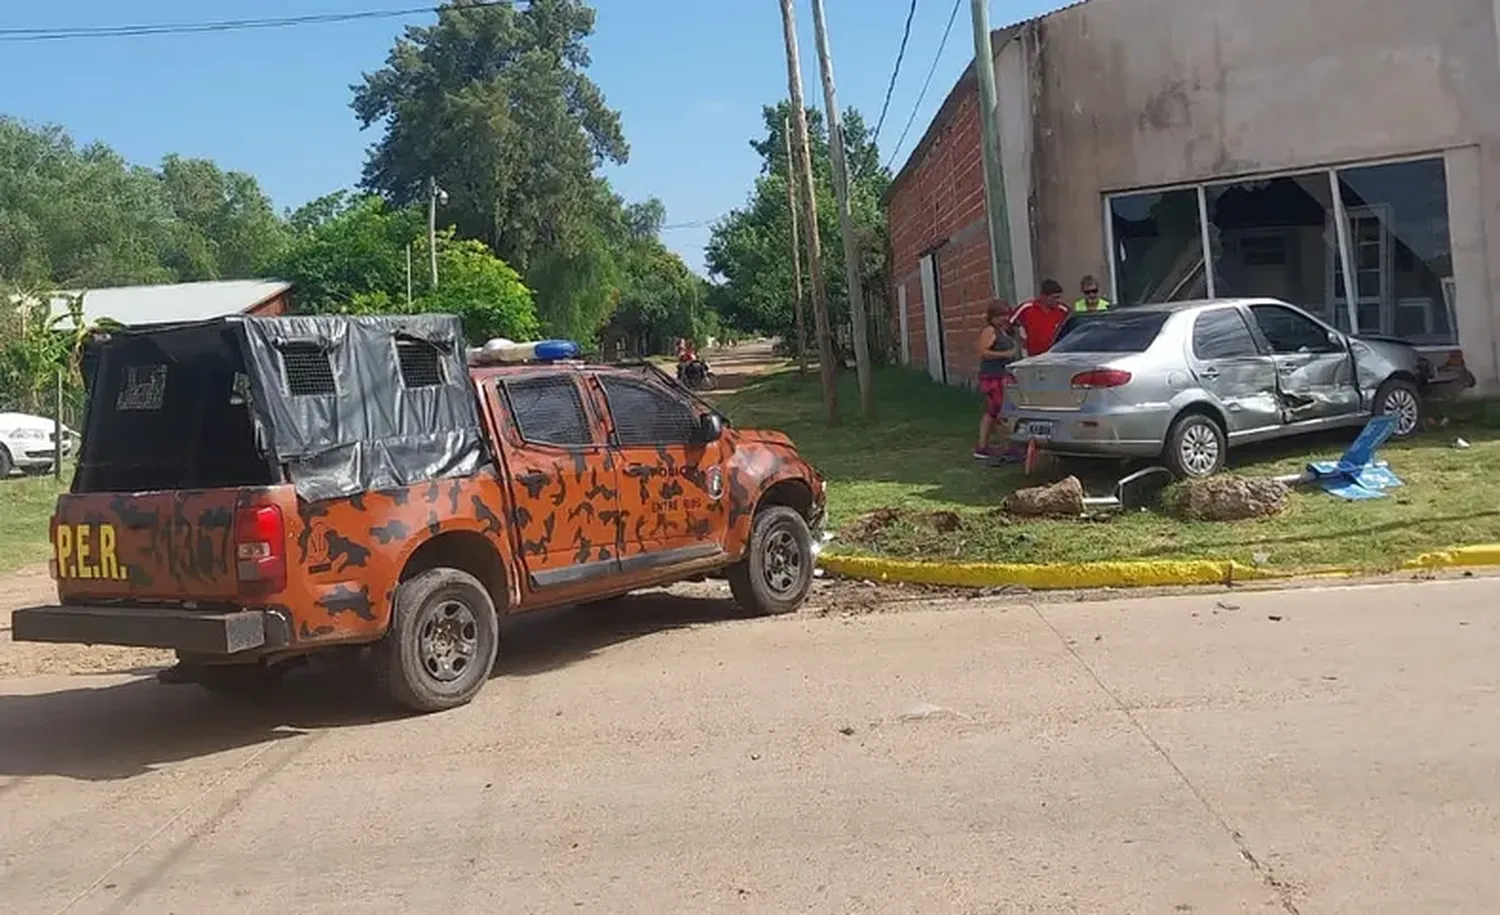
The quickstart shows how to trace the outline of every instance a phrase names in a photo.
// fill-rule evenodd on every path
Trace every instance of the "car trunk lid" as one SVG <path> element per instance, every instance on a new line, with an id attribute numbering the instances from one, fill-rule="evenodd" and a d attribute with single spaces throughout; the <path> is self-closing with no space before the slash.
<path id="1" fill-rule="evenodd" d="M 1018 408 L 1029 409 L 1075 411 L 1083 408 L 1097 389 L 1120 386 L 1129 380 L 1129 370 L 1115 364 L 1108 354 L 1066 353 L 1048 353 L 1023 360 L 1011 366 L 1010 371 L 1014 380 L 1006 394 Z"/>

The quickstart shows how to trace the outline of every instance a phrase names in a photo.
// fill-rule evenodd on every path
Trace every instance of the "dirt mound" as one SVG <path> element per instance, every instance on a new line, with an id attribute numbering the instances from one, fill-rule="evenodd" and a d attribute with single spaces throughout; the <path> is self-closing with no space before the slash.
<path id="1" fill-rule="evenodd" d="M 1235 476 L 1216 476 L 1205 479 L 1184 481 L 1166 492 L 1162 502 L 1171 514 L 1184 519 L 1199 521 L 1232 521 L 1274 516 L 1285 510 L 1290 492 L 1286 485 L 1275 480 L 1253 479 Z"/>
<path id="2" fill-rule="evenodd" d="M 940 535 L 952 534 L 962 529 L 964 522 L 958 513 L 950 511 L 914 512 L 892 507 L 882 507 L 866 513 L 839 531 L 840 539 L 854 543 L 867 544 L 879 538 L 887 529 L 899 523 L 906 525 L 927 528 Z"/>
<path id="3" fill-rule="evenodd" d="M 1084 491 L 1080 480 L 1075 476 L 1069 476 L 1053 484 L 1019 489 L 1002 501 L 1002 508 L 1010 514 L 1029 517 L 1076 517 L 1084 512 Z"/>

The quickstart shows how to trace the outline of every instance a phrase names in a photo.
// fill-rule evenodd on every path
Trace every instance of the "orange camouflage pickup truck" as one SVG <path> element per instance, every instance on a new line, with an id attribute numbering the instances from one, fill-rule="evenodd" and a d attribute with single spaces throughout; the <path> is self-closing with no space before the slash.
<path id="1" fill-rule="evenodd" d="M 380 681 L 394 701 L 419 712 L 468 703 L 485 683 L 498 654 L 500 614 L 603 600 L 635 589 L 713 575 L 727 578 L 739 606 L 753 614 L 794 611 L 810 589 L 825 504 L 825 482 L 781 433 L 734 429 L 723 415 L 650 366 L 596 366 L 569 359 L 514 361 L 526 348 L 502 342 L 470 351 L 454 316 L 240 318 L 119 330 L 95 342 L 88 365 L 90 396 L 78 468 L 70 492 L 59 498 L 51 528 L 58 604 L 18 610 L 12 623 L 15 640 L 157 647 L 175 650 L 180 661 L 167 678 L 229 693 L 261 690 L 311 655 L 369 645 Z M 558 340 L 551 348 L 568 356 L 577 348 Z"/>

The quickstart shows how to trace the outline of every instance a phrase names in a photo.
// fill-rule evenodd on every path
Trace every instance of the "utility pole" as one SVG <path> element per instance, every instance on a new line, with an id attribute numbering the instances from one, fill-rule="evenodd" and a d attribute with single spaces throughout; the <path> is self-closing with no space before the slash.
<path id="1" fill-rule="evenodd" d="M 797 339 L 798 374 L 805 377 L 807 370 L 806 339 L 798 216 L 796 198 L 796 170 L 793 164 L 790 117 L 783 119 L 783 130 L 786 159 L 786 179 L 790 226 L 794 292 L 794 305 Z"/>
<path id="2" fill-rule="evenodd" d="M 413 298 L 413 276 L 412 247 L 411 243 L 407 243 L 405 251 L 406 261 L 406 303 L 409 311 L 411 309 Z"/>
<path id="3" fill-rule="evenodd" d="M 823 0 L 812 0 L 815 33 L 825 105 L 834 189 L 842 234 L 853 342 L 862 416 L 867 421 L 875 420 L 875 407 L 868 341 L 868 326 L 861 277 L 859 243 L 853 226 L 849 196 L 849 178 L 824 11 Z"/>
<path id="4" fill-rule="evenodd" d="M 997 118 L 997 91 L 988 14 L 988 0 L 970 0 L 975 48 L 975 70 L 978 81 L 985 193 L 991 257 L 992 295 L 1015 305 L 1015 294 L 1007 204 Z"/>
<path id="5" fill-rule="evenodd" d="M 438 186 L 435 178 L 429 177 L 428 182 L 429 195 L 428 236 L 431 282 L 432 289 L 436 289 L 438 285 L 438 264 L 436 246 L 436 209 L 439 202 L 446 204 L 448 197 L 447 192 Z"/>
<path id="6" fill-rule="evenodd" d="M 819 368 L 824 397 L 826 421 L 829 426 L 840 425 L 837 392 L 836 358 L 830 330 L 823 276 L 814 179 L 805 108 L 803 97 L 793 4 L 793 0 L 780 0 L 788 73 L 789 98 L 794 132 L 793 143 L 797 152 L 803 209 L 803 225 L 807 227 L 808 272 L 819 353 Z"/>

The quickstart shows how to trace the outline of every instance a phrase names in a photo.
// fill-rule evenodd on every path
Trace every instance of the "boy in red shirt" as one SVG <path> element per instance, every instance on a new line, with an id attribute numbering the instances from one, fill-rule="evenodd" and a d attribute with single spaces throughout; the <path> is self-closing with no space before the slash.
<path id="1" fill-rule="evenodd" d="M 1041 294 L 1023 304 L 1011 314 L 1007 326 L 1019 329 L 1019 336 L 1025 356 L 1034 356 L 1047 352 L 1051 347 L 1062 324 L 1071 315 L 1071 309 L 1063 302 L 1063 287 L 1055 279 L 1046 279 L 1041 285 Z"/>

